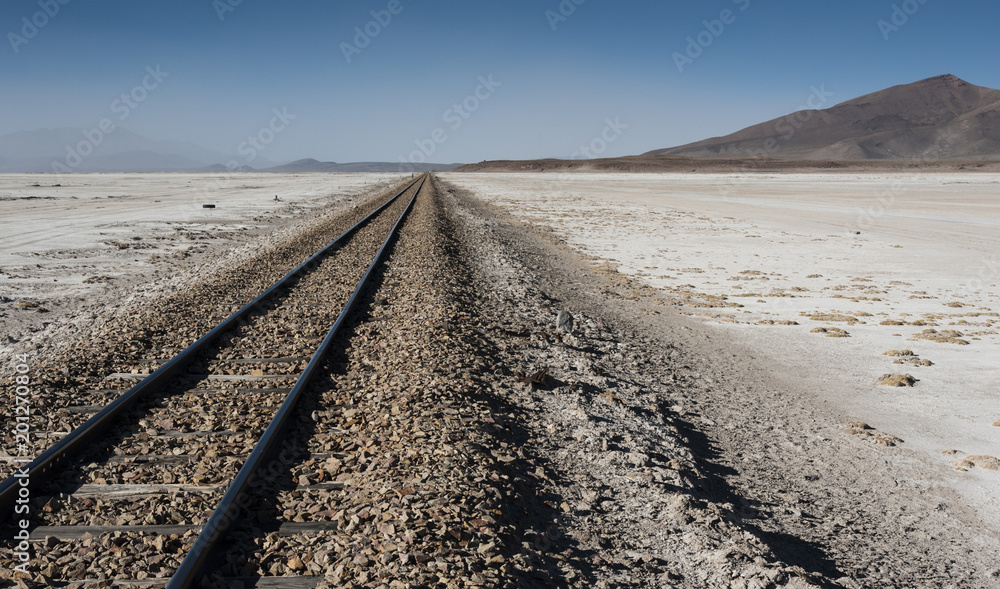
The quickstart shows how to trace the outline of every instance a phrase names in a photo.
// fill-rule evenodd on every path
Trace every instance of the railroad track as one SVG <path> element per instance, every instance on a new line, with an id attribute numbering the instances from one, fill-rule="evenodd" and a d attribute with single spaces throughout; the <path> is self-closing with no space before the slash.
<path id="1" fill-rule="evenodd" d="M 94 414 L 69 434 L 38 432 L 50 447 L 18 473 L 0 484 L 0 508 L 11 511 L 27 479 L 32 505 L 41 507 L 28 540 L 35 548 L 71 543 L 73 556 L 38 571 L 53 585 L 93 582 L 114 585 L 180 588 L 198 586 L 203 576 L 217 565 L 219 543 L 241 515 L 252 487 L 264 485 L 269 476 L 266 468 L 279 452 L 292 414 L 314 376 L 323 368 L 338 333 L 384 257 L 427 179 L 423 175 L 239 310 L 171 358 L 147 358 L 150 374 L 117 373 L 106 376 L 109 382 L 136 384 L 123 393 L 110 389 L 91 396 L 110 400 L 106 406 L 66 406 L 59 410 L 71 415 Z M 275 584 L 255 586 L 307 587 L 316 585 L 317 579 L 284 577 Z M 312 490 L 337 489 L 342 485 L 332 481 L 311 484 Z M 316 452 L 309 460 L 337 460 L 336 456 Z M 291 524 L 285 530 L 310 527 Z"/>

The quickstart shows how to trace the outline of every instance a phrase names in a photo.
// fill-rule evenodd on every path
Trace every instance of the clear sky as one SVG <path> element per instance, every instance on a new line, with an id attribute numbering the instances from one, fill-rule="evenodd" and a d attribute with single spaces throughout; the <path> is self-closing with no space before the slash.
<path id="1" fill-rule="evenodd" d="M 1000 5 L 996 0 L 825 0 L 612 1 L 608 0 L 362 0 L 2 0 L 0 22 L 5 41 L 0 50 L 0 134 L 42 128 L 96 126 L 102 118 L 128 113 L 121 126 L 154 139 L 188 140 L 230 154 L 250 135 L 270 140 L 261 154 L 277 162 L 309 157 L 330 161 L 396 161 L 423 147 L 427 161 L 453 162 L 577 155 L 581 146 L 603 147 L 602 157 L 635 154 L 727 133 L 804 107 L 815 89 L 825 91 L 829 105 L 893 85 L 949 73 L 978 85 L 999 87 Z M 290 115 L 276 120 L 275 109 Z"/>

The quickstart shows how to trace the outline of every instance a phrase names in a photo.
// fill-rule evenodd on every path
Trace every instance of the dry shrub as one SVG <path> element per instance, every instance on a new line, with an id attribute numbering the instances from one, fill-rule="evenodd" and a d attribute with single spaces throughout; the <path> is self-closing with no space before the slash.
<path id="1" fill-rule="evenodd" d="M 810 319 L 815 321 L 836 322 L 847 322 L 850 326 L 861 322 L 858 318 L 853 316 L 841 314 L 834 314 L 816 313 L 809 316 Z"/>
<path id="2" fill-rule="evenodd" d="M 895 436 L 876 430 L 866 423 L 862 422 L 851 422 L 847 424 L 848 428 L 844 430 L 845 434 L 858 436 L 875 444 L 892 447 L 903 443 L 903 440 Z"/>
<path id="3" fill-rule="evenodd" d="M 901 358 L 894 361 L 893 363 L 901 365 L 904 364 L 908 364 L 913 366 L 928 367 L 935 365 L 932 361 L 925 359 L 920 359 L 914 356 L 905 359 Z"/>
<path id="4" fill-rule="evenodd" d="M 950 343 L 960 345 L 969 345 L 970 342 L 961 338 L 964 334 L 961 332 L 953 330 L 946 330 L 939 332 L 933 329 L 927 329 L 922 332 L 913 336 L 912 340 L 924 340 L 942 343 Z"/>
<path id="5" fill-rule="evenodd" d="M 823 333 L 826 337 L 843 338 L 850 337 L 850 334 L 844 330 L 837 328 L 830 327 L 832 328 L 816 328 L 810 331 L 810 333 Z"/>
<path id="6" fill-rule="evenodd" d="M 898 387 L 913 387 L 917 381 L 912 375 L 907 374 L 903 375 L 897 374 L 885 374 L 879 379 L 878 384 L 883 386 Z"/>
<path id="7" fill-rule="evenodd" d="M 892 447 L 896 446 L 899 444 L 903 443 L 903 440 L 895 436 L 881 433 L 872 436 L 872 442 L 881 445 Z"/>
<path id="8" fill-rule="evenodd" d="M 997 457 L 982 455 L 975 455 L 973 456 L 967 456 L 964 460 L 971 463 L 975 466 L 982 469 L 995 471 L 1000 470 L 1000 461 Z"/>

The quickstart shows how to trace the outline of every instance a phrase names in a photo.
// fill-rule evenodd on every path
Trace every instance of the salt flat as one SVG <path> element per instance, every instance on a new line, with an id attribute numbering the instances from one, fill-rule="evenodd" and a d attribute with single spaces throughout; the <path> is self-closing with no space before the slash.
<path id="1" fill-rule="evenodd" d="M 843 172 L 826 174 L 441 174 L 445 178 L 528 222 L 549 227 L 576 249 L 610 264 L 685 305 L 679 308 L 765 357 L 775 373 L 784 376 L 796 392 L 829 407 L 830 419 L 869 424 L 874 431 L 897 437 L 915 460 L 894 460 L 898 468 L 913 468 L 911 476 L 944 475 L 992 525 L 1000 527 L 1000 473 L 958 461 L 968 456 L 1000 456 L 1000 400 L 996 386 L 1000 358 L 1000 175 L 977 173 L 898 174 L 890 176 Z M 918 380 L 913 388 L 880 386 L 879 379 L 888 374 L 911 375 Z M 857 443 L 893 438 L 861 434 Z M 890 351 L 914 353 L 906 356 L 883 355 Z"/>
<path id="2" fill-rule="evenodd" d="M 221 256 L 284 225 L 306 218 L 321 207 L 348 206 L 361 191 L 401 177 L 397 174 L 8 174 L 0 175 L 0 338 L 0 345 L 17 341 L 50 325 L 57 325 L 79 314 L 80 306 L 156 288 L 176 277 L 210 267 Z"/>

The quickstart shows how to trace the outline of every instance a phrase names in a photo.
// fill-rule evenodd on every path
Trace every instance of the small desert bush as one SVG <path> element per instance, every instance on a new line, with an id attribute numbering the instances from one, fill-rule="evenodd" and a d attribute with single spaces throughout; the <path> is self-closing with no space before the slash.
<path id="1" fill-rule="evenodd" d="M 912 375 L 907 374 L 903 375 L 897 374 L 885 374 L 879 379 L 878 384 L 883 386 L 898 387 L 913 387 L 917 381 Z"/>

